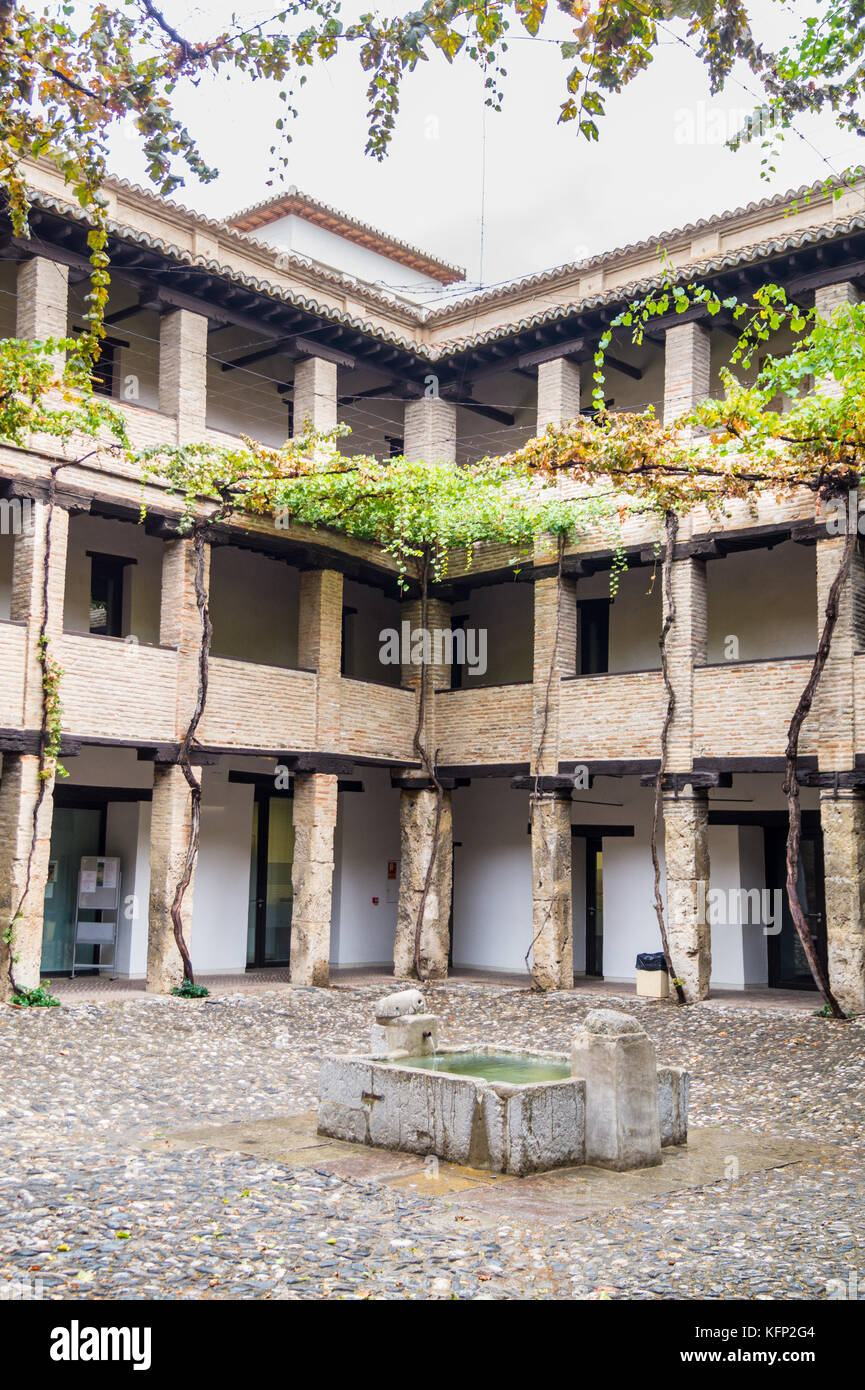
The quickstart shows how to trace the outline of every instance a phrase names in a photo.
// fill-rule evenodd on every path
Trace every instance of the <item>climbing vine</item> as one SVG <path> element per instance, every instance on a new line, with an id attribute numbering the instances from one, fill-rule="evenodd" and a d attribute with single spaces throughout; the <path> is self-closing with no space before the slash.
<path id="1" fill-rule="evenodd" d="M 624 517 L 633 507 L 665 516 L 665 610 L 661 643 L 662 671 L 666 665 L 666 644 L 676 617 L 668 580 L 679 514 L 702 504 L 716 518 L 724 516 L 733 500 L 754 503 L 759 496 L 772 496 L 779 502 L 812 495 L 818 515 L 834 503 L 847 515 L 850 499 L 860 485 L 865 439 L 865 305 L 843 304 L 827 319 L 790 302 L 780 286 L 761 286 L 747 302 L 719 299 L 703 286 L 670 284 L 622 312 L 602 339 L 594 365 L 599 408 L 594 418 L 580 417 L 548 430 L 509 457 L 517 470 L 544 478 L 565 475 L 585 487 L 608 487 Z M 609 414 L 603 406 L 603 358 L 617 327 L 631 327 L 637 342 L 653 316 L 681 313 L 700 305 L 710 317 L 726 311 L 742 327 L 731 360 L 740 370 L 750 370 L 757 348 L 785 325 L 797 336 L 788 352 L 764 357 L 751 384 L 742 383 L 728 366 L 722 372 L 724 398 L 706 400 L 674 422 L 659 422 L 651 409 L 639 414 Z M 797 887 L 801 830 L 798 765 L 799 737 L 829 655 L 840 596 L 852 562 L 854 540 L 848 540 L 828 597 L 822 633 L 806 687 L 801 694 L 789 726 L 784 789 L 788 805 L 787 892 L 791 913 L 816 982 L 833 1017 L 843 1016 L 810 938 Z M 653 842 L 656 907 L 668 969 L 670 964 L 660 887 L 657 835 L 667 736 L 675 711 L 675 693 L 665 673 L 667 700 L 662 736 L 662 758 L 656 779 Z M 790 406 L 783 414 L 775 406 L 785 396 Z"/>
<path id="2" fill-rule="evenodd" d="M 62 735 L 61 668 L 52 656 L 48 629 L 50 618 L 50 574 L 58 476 L 65 468 L 86 463 L 95 453 L 128 445 L 124 418 L 110 404 L 93 398 L 89 377 L 77 357 L 63 363 L 61 355 L 76 345 L 67 339 L 32 342 L 17 340 L 0 340 L 0 443 L 19 448 L 35 447 L 44 453 L 48 445 L 75 452 L 83 438 L 101 441 L 94 449 L 50 461 L 43 523 L 39 623 L 35 647 L 41 681 L 41 709 L 38 736 L 38 784 L 31 817 L 31 836 L 24 868 L 22 888 L 2 931 L 8 989 L 18 1002 L 34 1002 L 16 980 L 16 932 L 32 888 L 41 810 L 56 775 L 67 776 L 60 762 Z"/>

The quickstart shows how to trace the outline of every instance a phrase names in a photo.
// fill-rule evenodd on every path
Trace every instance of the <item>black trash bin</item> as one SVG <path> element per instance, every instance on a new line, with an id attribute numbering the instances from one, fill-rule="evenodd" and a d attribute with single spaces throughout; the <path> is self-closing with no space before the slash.
<path id="1" fill-rule="evenodd" d="M 666 971 L 666 964 L 663 952 L 656 952 L 652 953 L 639 953 L 636 958 L 636 969 L 648 971 Z"/>

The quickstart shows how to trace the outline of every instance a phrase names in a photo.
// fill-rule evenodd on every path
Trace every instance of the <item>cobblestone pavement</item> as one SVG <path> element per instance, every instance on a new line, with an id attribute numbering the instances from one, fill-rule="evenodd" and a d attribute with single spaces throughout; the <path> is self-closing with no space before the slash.
<path id="1" fill-rule="evenodd" d="M 376 984 L 321 990 L 284 988 L 193 1003 L 133 997 L 71 1003 L 55 1010 L 0 1009 L 0 1297 L 147 1298 L 825 1298 L 833 1280 L 865 1284 L 862 1217 L 865 1204 L 865 1020 L 839 1026 L 802 1012 L 705 1005 L 684 1009 L 623 998 L 615 1004 L 639 1016 L 655 1039 L 660 1060 L 693 1072 L 691 1123 L 817 1142 L 821 1157 L 712 1182 L 577 1220 L 563 1205 L 560 1224 L 538 1220 L 516 1181 L 501 1184 L 497 1218 L 481 1226 L 423 1193 L 423 1183 L 390 1185 L 210 1147 L 180 1148 L 169 1139 L 178 1130 L 302 1114 L 313 1109 L 320 1054 L 365 1046 Z M 445 1041 L 566 1049 L 577 1023 L 598 1000 L 585 992 L 544 996 L 494 985 L 450 984 L 427 990 Z"/>

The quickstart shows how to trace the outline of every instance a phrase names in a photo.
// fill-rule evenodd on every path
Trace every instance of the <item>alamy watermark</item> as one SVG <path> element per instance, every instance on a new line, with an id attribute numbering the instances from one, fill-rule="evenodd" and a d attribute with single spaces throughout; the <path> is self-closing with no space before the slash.
<path id="1" fill-rule="evenodd" d="M 43 505 L 41 501 L 28 497 L 0 498 L 0 535 L 33 535 L 37 528 Z"/>
<path id="2" fill-rule="evenodd" d="M 698 880 L 697 885 L 697 901 L 698 923 L 705 925 L 716 926 L 762 925 L 764 936 L 774 936 L 782 931 L 783 893 L 781 889 L 755 888 L 712 889 L 705 880 Z"/>
<path id="3" fill-rule="evenodd" d="M 481 676 L 487 672 L 487 630 L 483 628 L 413 628 L 409 621 L 403 621 L 398 628 L 384 628 L 379 633 L 379 660 L 384 665 L 432 665 L 465 666 L 470 675 Z"/>

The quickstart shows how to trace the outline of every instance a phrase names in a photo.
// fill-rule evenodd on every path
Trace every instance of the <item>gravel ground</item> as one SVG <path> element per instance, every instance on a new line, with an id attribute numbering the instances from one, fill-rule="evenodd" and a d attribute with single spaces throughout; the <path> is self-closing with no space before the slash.
<path id="1" fill-rule="evenodd" d="M 165 1145 L 164 1135 L 191 1127 L 300 1113 L 314 1109 L 317 1068 L 323 1050 L 358 1050 L 367 1036 L 373 1000 L 388 985 L 223 996 L 201 1004 L 140 999 L 70 1004 L 55 1010 L 0 1009 L 0 1297 L 16 1297 L 29 1288 L 45 1297 L 96 1299 L 153 1298 L 826 1298 L 828 1281 L 855 1278 L 865 1293 L 864 1020 L 841 1027 L 805 1014 L 704 1005 L 684 1010 L 627 999 L 614 1004 L 640 1017 L 656 1041 L 660 1060 L 692 1071 L 691 1122 L 834 1144 L 823 1159 L 749 1174 L 552 1228 L 534 1225 L 520 1213 L 517 1183 L 508 1224 L 472 1231 L 423 1194 L 207 1148 L 181 1150 Z M 449 985 L 427 990 L 446 1042 L 485 1042 L 566 1050 L 576 1024 L 590 1007 L 613 1002 L 574 994 L 538 995 L 493 986 Z"/>

